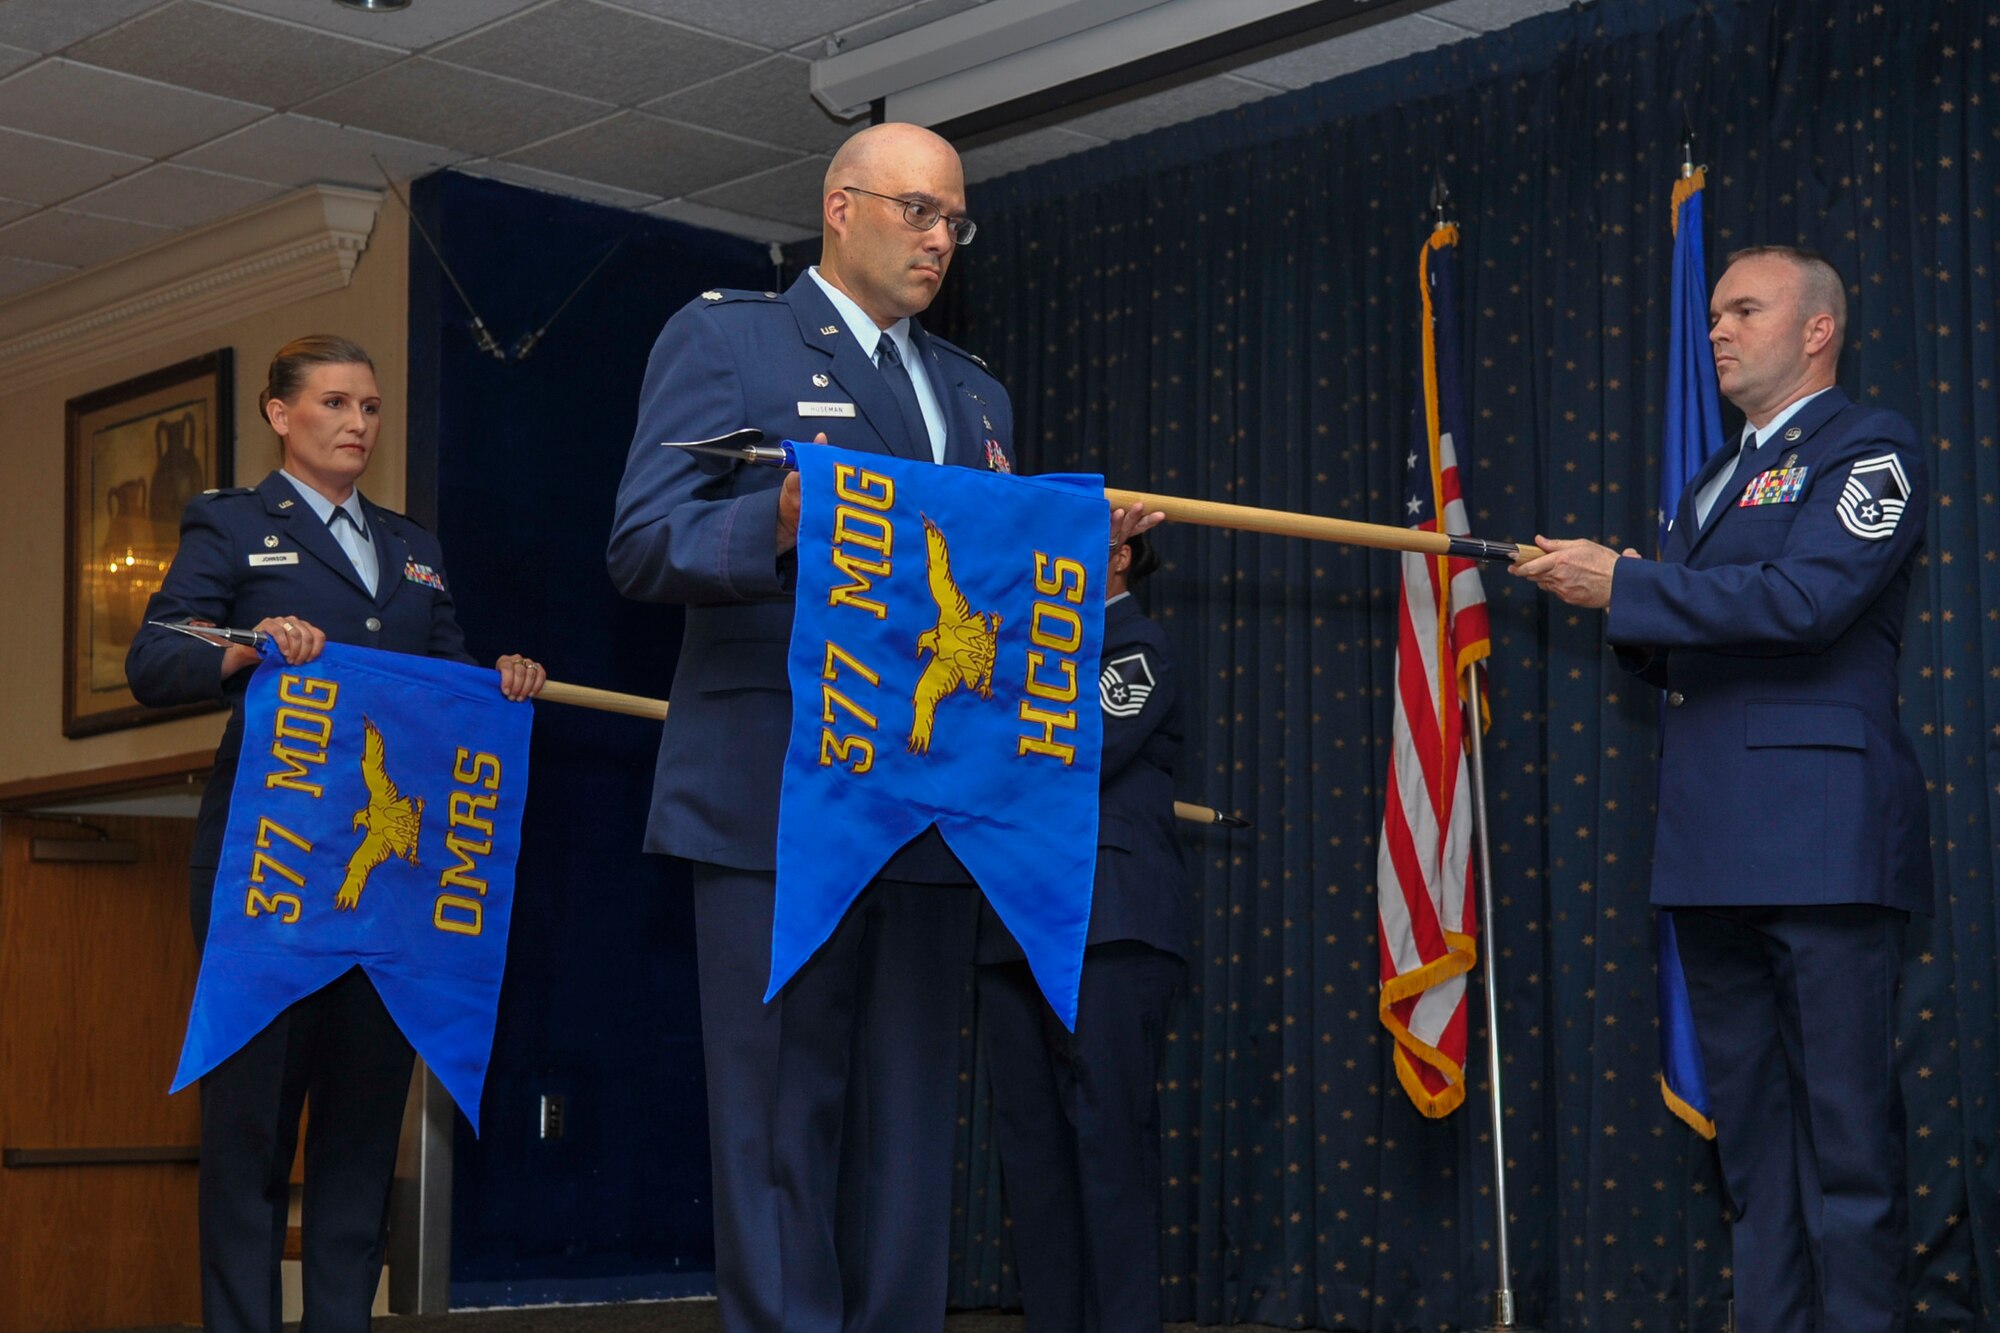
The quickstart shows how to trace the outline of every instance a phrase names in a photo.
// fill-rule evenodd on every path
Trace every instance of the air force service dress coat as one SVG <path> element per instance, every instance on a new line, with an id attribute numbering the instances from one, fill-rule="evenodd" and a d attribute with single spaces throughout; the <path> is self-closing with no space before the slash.
<path id="1" fill-rule="evenodd" d="M 1736 1318 L 1740 1333 L 1855 1333 L 1903 1327 L 1908 1238 L 1903 1114 L 1893 1035 L 1903 926 L 1908 911 L 1929 911 L 1932 898 L 1925 781 L 1898 719 L 1898 663 L 1909 589 L 1929 502 L 1925 465 L 1908 422 L 1830 389 L 1804 403 L 1718 496 L 1705 525 L 1696 525 L 1695 496 L 1737 453 L 1724 449 L 1686 489 L 1660 561 L 1620 559 L 1614 574 L 1607 632 L 1625 664 L 1665 691 L 1652 899 L 1672 911 L 1730 1196 Z"/>
<path id="2" fill-rule="evenodd" d="M 1695 498 L 1718 469 L 1734 466 L 1735 450 L 1723 449 L 1686 488 L 1660 561 L 1621 560 L 1616 567 L 1607 633 L 1623 664 L 1665 691 L 1652 900 L 1659 905 L 1869 903 L 1928 912 L 1932 896 L 1925 788 L 1914 750 L 1898 721 L 1898 667 L 1913 559 L 1923 541 L 1928 493 L 1926 467 L 1908 422 L 1894 413 L 1857 406 L 1835 387 L 1812 399 L 1759 452 L 1757 482 L 1718 498 L 1706 525 L 1696 528 Z"/>
<path id="3" fill-rule="evenodd" d="M 776 556 L 773 541 L 783 471 L 694 457 L 658 447 L 662 442 L 705 440 L 751 426 L 773 440 L 810 441 L 821 432 L 838 448 L 930 460 L 930 441 L 911 439 L 886 381 L 810 274 L 801 276 L 785 294 L 714 290 L 681 309 L 664 328 L 649 361 L 634 440 L 619 493 L 607 555 L 613 579 L 627 597 L 686 607 L 684 637 L 658 759 L 646 849 L 741 869 L 775 870 L 778 793 L 791 722 L 787 663 L 798 555 Z M 978 361 L 912 321 L 909 328 L 946 421 L 945 464 L 987 468 L 997 455 L 1010 471 L 1011 409 L 1005 391 Z M 969 882 L 934 832 L 913 844 L 884 871 L 886 877 L 925 882 Z"/>
<path id="4" fill-rule="evenodd" d="M 712 290 L 671 317 L 652 351 L 606 556 L 615 583 L 627 597 L 683 606 L 686 620 L 655 777 L 646 848 L 691 860 L 710 1124 L 718 1292 L 725 1333 L 901 1333 L 942 1323 L 947 1270 L 960 999 L 971 958 L 977 904 L 965 871 L 933 829 L 896 854 L 815 956 L 767 1006 L 778 808 L 792 709 L 787 663 L 798 555 L 774 550 L 782 471 L 694 458 L 659 446 L 755 428 L 771 439 L 810 441 L 820 432 L 843 448 L 933 462 L 931 441 L 913 437 L 888 382 L 810 272 L 783 294 Z M 1011 412 L 1005 392 L 977 361 L 911 321 L 909 336 L 944 419 L 945 464 L 1010 469 Z"/>
<path id="5" fill-rule="evenodd" d="M 201 1081 L 202 1153 L 199 1188 L 204 1326 L 212 1333 L 280 1333 L 280 1265 L 288 1221 L 290 1176 L 302 1104 L 309 1095 L 314 1109 L 307 1135 L 303 1243 L 305 1326 L 326 1333 L 365 1333 L 382 1263 L 382 1234 L 413 1053 L 364 974 L 358 968 L 292 1006 Z M 182 518 L 180 546 L 146 619 L 250 627 L 271 616 L 293 615 L 320 627 L 331 641 L 468 662 L 436 538 L 413 521 L 361 499 L 379 568 L 376 592 L 369 593 L 344 549 L 287 478 L 275 471 L 256 487 L 214 491 L 191 500 Z M 249 669 L 221 679 L 219 648 L 170 631 L 144 626 L 128 651 L 127 674 L 136 697 L 148 706 L 226 700 L 232 709 L 200 807 L 190 873 L 191 911 L 198 943 L 204 940 L 234 778 L 245 746 L 243 704 Z"/>
<path id="6" fill-rule="evenodd" d="M 979 1032 L 987 1062 L 1014 1253 L 1030 1333 L 1152 1333 L 1161 1326 L 1160 1136 L 1156 1088 L 1174 996 L 1183 984 L 1194 926 L 1173 807 L 1173 775 L 1180 761 L 1183 727 L 1178 682 L 1161 632 L 1129 595 L 1107 604 L 1098 693 L 1103 722 L 1099 847 L 1075 1032 L 1062 1029 L 997 914 L 983 905 L 978 950 Z"/>
<path id="7" fill-rule="evenodd" d="M 1185 869 L 1173 808 L 1173 776 L 1180 759 L 1184 730 L 1177 675 L 1167 655 L 1164 635 L 1129 594 L 1106 606 L 1098 697 L 1103 717 L 1098 850 L 1087 945 L 1134 940 L 1185 961 L 1193 928 L 1188 901 Z M 982 908 L 977 960 L 982 963 L 1021 961 L 1024 954 L 989 906 Z"/>

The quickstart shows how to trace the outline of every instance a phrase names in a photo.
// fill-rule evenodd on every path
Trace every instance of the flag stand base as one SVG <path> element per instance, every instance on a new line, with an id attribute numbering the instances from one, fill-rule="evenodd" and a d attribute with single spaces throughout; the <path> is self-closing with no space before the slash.
<path id="1" fill-rule="evenodd" d="M 1514 1295 L 1511 1289 L 1505 1287 L 1494 1290 L 1491 1300 L 1490 1321 L 1478 1327 L 1477 1333 L 1533 1333 L 1533 1330 L 1525 1329 L 1517 1322 Z"/>

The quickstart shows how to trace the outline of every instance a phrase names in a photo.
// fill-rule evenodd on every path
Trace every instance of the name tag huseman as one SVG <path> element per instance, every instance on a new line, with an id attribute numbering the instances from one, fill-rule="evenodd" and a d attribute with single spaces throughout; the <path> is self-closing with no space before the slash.
<path id="1" fill-rule="evenodd" d="M 295 565 L 299 563 L 299 553 L 295 551 L 285 551 L 281 552 L 253 552 L 248 554 L 248 563 L 252 567 L 288 565 Z"/>
<path id="2" fill-rule="evenodd" d="M 808 417 L 853 418 L 857 415 L 854 404 L 841 402 L 817 402 L 799 401 L 797 405 L 798 415 Z"/>

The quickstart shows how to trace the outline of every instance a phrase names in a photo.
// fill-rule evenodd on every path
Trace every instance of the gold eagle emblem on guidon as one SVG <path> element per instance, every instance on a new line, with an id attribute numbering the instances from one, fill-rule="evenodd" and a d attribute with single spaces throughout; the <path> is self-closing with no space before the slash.
<path id="1" fill-rule="evenodd" d="M 402 796 L 386 770 L 386 749 L 383 736 L 372 720 L 364 716 L 365 740 L 361 766 L 368 793 L 368 805 L 354 814 L 352 829 L 368 829 L 367 835 L 350 857 L 335 901 L 339 910 L 354 910 L 371 873 L 394 855 L 416 866 L 424 799 Z"/>
<path id="2" fill-rule="evenodd" d="M 951 575 L 947 542 L 941 530 L 926 514 L 923 518 L 926 542 L 928 584 L 940 616 L 935 627 L 920 634 L 916 642 L 919 657 L 927 650 L 933 655 L 919 678 L 913 695 L 914 719 L 907 747 L 910 753 L 928 753 L 938 704 L 963 684 L 984 699 L 992 698 L 991 678 L 1001 617 L 996 613 L 973 612 Z"/>

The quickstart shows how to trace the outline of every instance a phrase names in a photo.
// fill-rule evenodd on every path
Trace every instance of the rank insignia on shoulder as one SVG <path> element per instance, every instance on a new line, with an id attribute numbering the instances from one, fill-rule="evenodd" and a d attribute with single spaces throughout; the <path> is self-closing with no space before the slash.
<path id="1" fill-rule="evenodd" d="M 989 437 L 985 442 L 986 458 L 989 470 L 1002 473 L 1012 473 L 1011 465 L 1002 447 L 996 439 Z"/>
<path id="2" fill-rule="evenodd" d="M 410 559 L 406 565 L 404 572 L 404 579 L 444 592 L 446 587 L 442 574 L 426 564 Z"/>
<path id="3" fill-rule="evenodd" d="M 1793 503 L 1797 500 L 1805 482 L 1809 468 L 1804 466 L 1788 466 L 1760 473 L 1747 484 L 1739 502 L 1739 507 L 1751 507 L 1764 505 Z"/>
<path id="4" fill-rule="evenodd" d="M 1883 540 L 1894 534 L 1911 491 L 1907 477 L 1897 456 L 1890 454 L 1856 462 L 1850 470 L 1836 508 L 1840 522 L 1852 535 L 1865 540 Z"/>
<path id="5" fill-rule="evenodd" d="M 1157 683 L 1144 656 L 1141 652 L 1119 658 L 1105 664 L 1100 675 L 1100 701 L 1103 712 L 1113 717 L 1128 718 L 1138 716 Z"/>
<path id="6" fill-rule="evenodd" d="M 720 290 L 714 289 L 709 289 L 701 292 L 701 299 L 713 302 L 723 299 L 723 294 Z"/>

